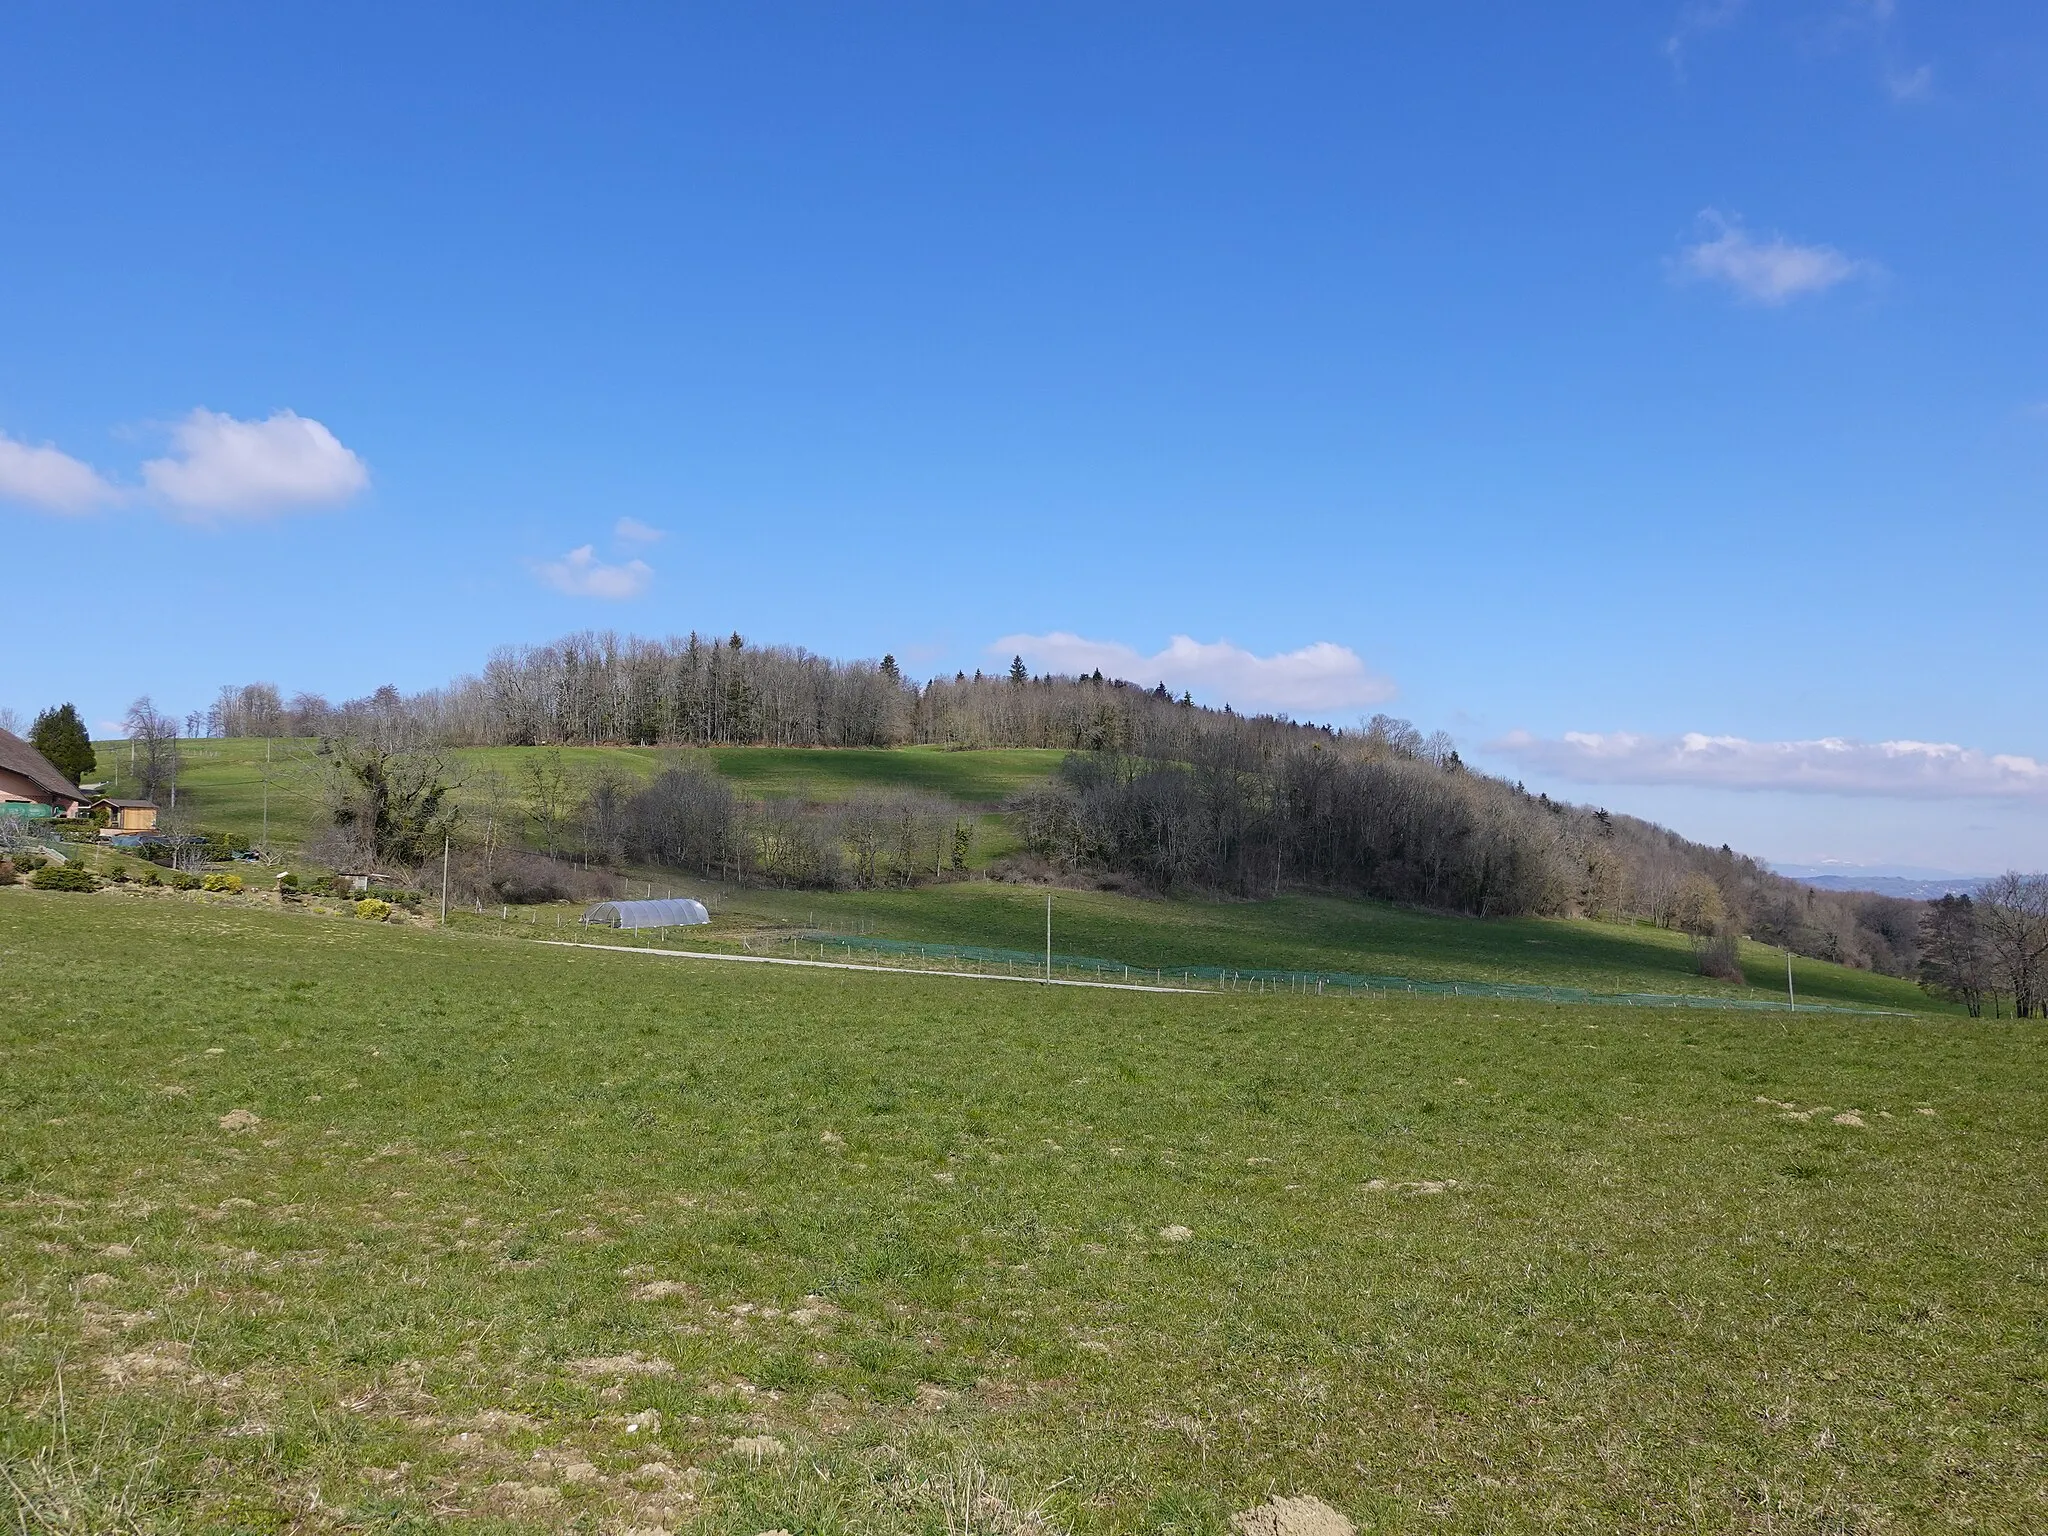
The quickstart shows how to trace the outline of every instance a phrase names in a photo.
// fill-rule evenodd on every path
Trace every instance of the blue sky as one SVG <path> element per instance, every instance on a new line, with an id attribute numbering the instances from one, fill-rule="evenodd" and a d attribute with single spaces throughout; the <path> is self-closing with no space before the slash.
<path id="1" fill-rule="evenodd" d="M 11 7 L 1 16 L 0 523 L 16 559 L 0 703 L 23 714 L 67 696 L 99 723 L 143 691 L 180 711 L 256 677 L 340 697 L 474 671 L 493 647 L 589 628 L 728 631 L 850 656 L 895 652 L 913 673 L 1107 659 L 1222 701 L 1345 722 L 1382 708 L 1449 731 L 1487 766 L 1770 857 L 1974 870 L 2048 861 L 2048 716 L 2038 604 L 2048 472 L 2047 12 L 2010 1 L 1718 0 L 1691 4 L 1307 6 Z"/>

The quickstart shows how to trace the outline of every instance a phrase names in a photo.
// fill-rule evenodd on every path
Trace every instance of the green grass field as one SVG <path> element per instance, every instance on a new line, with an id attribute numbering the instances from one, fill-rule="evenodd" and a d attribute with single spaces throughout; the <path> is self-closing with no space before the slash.
<path id="1" fill-rule="evenodd" d="M 1745 944 L 1746 989 L 1699 976 L 1689 939 L 1681 933 L 1630 924 L 1550 919 L 1479 920 L 1415 911 L 1377 902 L 1297 895 L 1247 902 L 1141 899 L 1118 893 L 1059 890 L 1054 895 L 1054 944 L 1059 952 L 1118 960 L 1136 966 L 1215 965 L 1407 976 L 1414 979 L 1519 982 L 1620 993 L 1643 992 L 1785 997 L 1783 951 Z M 736 924 L 778 922 L 837 931 L 1037 952 L 1044 946 L 1045 889 L 968 881 L 905 891 L 818 893 L 723 889 L 698 881 L 675 885 L 711 897 L 719 912 Z M 1919 1010 L 1938 1007 L 1912 983 L 1801 957 L 1795 960 L 1795 995 L 1815 1002 Z"/>
<path id="2" fill-rule="evenodd" d="M 1405 910 L 1381 903 L 1301 896 L 1264 901 L 1148 900 L 1111 892 L 1060 891 L 1056 898 L 1056 949 L 1142 966 L 1212 965 L 1394 975 L 1415 979 L 1523 982 L 1601 991 L 1783 997 L 1783 953 L 1749 945 L 1744 956 L 1749 989 L 1701 978 L 1684 935 L 1631 925 L 1553 920 L 1478 921 Z M 707 759 L 748 794 L 833 799 L 867 789 L 913 786 L 981 809 L 1050 774 L 1063 754 L 1029 749 L 956 752 L 925 748 L 882 750 L 564 748 L 561 760 L 578 774 L 609 767 L 649 779 L 667 763 Z M 704 896 L 741 928 L 815 927 L 916 941 L 977 945 L 1036 952 L 1043 946 L 1044 890 L 977 880 L 894 892 L 784 892 L 722 888 L 713 883 L 644 871 L 664 888 Z M 267 772 L 272 836 L 287 846 L 310 838 L 319 812 L 308 742 L 276 743 L 267 771 L 262 740 L 186 742 L 181 795 L 201 826 L 258 834 Z M 1802 958 L 1794 964 L 1797 993 L 1817 1003 L 1924 1010 L 1937 1007 L 1911 984 Z M 471 778 L 486 769 L 516 781 L 522 764 L 544 748 L 487 748 L 453 753 L 456 771 Z M 999 817 L 984 816 L 973 861 L 979 868 L 1014 845 Z"/>
<path id="3" fill-rule="evenodd" d="M 915 789 L 979 808 L 993 807 L 1013 792 L 1048 777 L 1064 754 L 1049 750 L 1003 749 L 963 752 L 921 747 L 881 750 L 790 749 L 751 747 L 684 749 L 618 747 L 506 748 L 459 749 L 448 754 L 457 778 L 472 782 L 481 771 L 495 771 L 516 786 L 529 759 L 556 755 L 575 774 L 611 769 L 647 781 L 667 765 L 706 761 L 752 798 L 790 796 L 816 801 L 840 800 L 865 790 Z M 300 740 L 208 739 L 181 743 L 180 806 L 203 828 L 258 837 L 263 829 L 266 779 L 271 840 L 286 847 L 300 846 L 317 832 L 321 803 L 313 742 Z M 122 743 L 100 743 L 100 776 L 112 781 L 118 794 L 123 774 L 133 779 Z"/>
<path id="4" fill-rule="evenodd" d="M 920 747 L 885 750 L 756 748 L 664 749 L 627 747 L 505 748 L 460 749 L 449 753 L 459 804 L 473 804 L 480 775 L 496 772 L 516 791 L 527 763 L 538 756 L 554 757 L 578 776 L 611 769 L 645 782 L 668 766 L 707 762 L 750 798 L 795 797 L 813 801 L 842 800 L 865 790 L 912 789 L 952 799 L 978 812 L 977 866 L 1015 846 L 999 818 L 988 812 L 1008 795 L 1050 775 L 1064 754 L 1037 749 L 996 749 L 963 753 Z M 201 830 L 240 833 L 260 843 L 267 827 L 270 846 L 291 854 L 312 841 L 321 829 L 323 801 L 313 742 L 305 740 L 207 739 L 181 743 L 179 807 Z M 123 745 L 100 742 L 101 773 L 119 794 L 123 774 L 133 779 Z"/>
<path id="5" fill-rule="evenodd" d="M 2027 1532 L 2048 1520 L 2048 1216 L 2040 1027 L 1942 1017 L 1807 1016 L 1245 996 L 1175 997 L 665 961 L 165 897 L 0 892 L 0 1463 L 12 1527 L 30 1531 L 1215 1532 L 1271 1495 L 1313 1495 L 1372 1532 Z"/>

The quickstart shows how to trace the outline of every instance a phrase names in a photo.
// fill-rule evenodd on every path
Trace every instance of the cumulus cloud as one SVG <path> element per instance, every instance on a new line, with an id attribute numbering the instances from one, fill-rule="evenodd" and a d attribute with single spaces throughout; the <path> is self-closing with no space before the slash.
<path id="1" fill-rule="evenodd" d="M 256 515 L 342 504 L 366 488 L 369 478 L 366 464 L 322 423 L 289 410 L 279 410 L 263 420 L 242 420 L 198 407 L 173 429 L 173 454 L 145 462 L 141 470 L 149 493 L 166 504 L 197 517 Z"/>
<path id="2" fill-rule="evenodd" d="M 535 563 L 532 570 L 544 584 L 567 595 L 621 601 L 639 597 L 649 588 L 654 572 L 650 566 L 638 559 L 620 564 L 605 563 L 597 558 L 593 546 L 587 544 L 571 551 L 559 560 Z"/>
<path id="3" fill-rule="evenodd" d="M 119 499 L 121 493 L 90 466 L 52 446 L 23 443 L 0 432 L 0 501 L 22 504 L 49 511 L 70 514 L 85 512 Z"/>
<path id="4" fill-rule="evenodd" d="M 1806 295 L 1824 292 L 1854 277 L 1873 275 L 1877 269 L 1869 262 L 1850 258 L 1831 246 L 1797 244 L 1777 235 L 1754 237 L 1739 222 L 1709 208 L 1701 216 L 1703 238 L 1683 250 L 1672 266 L 1675 275 L 1681 279 L 1711 281 L 1726 285 L 1746 300 L 1775 307 Z"/>
<path id="5" fill-rule="evenodd" d="M 1385 701 L 1394 695 L 1393 683 L 1371 671 L 1354 651 L 1330 642 L 1317 642 L 1298 650 L 1262 657 L 1225 641 L 1204 643 L 1176 634 L 1164 650 L 1148 656 L 1122 643 L 1090 640 L 1065 631 L 1042 635 L 1010 634 L 988 648 L 997 656 L 1019 655 L 1042 670 L 1079 674 L 1099 669 L 1107 675 L 1143 683 L 1163 681 L 1175 692 L 1186 690 L 1255 711 L 1338 712 Z"/>
<path id="6" fill-rule="evenodd" d="M 1990 753 L 1953 744 L 1904 740 L 1861 742 L 1837 738 L 1775 742 L 1693 733 L 1672 737 L 1627 733 L 1569 733 L 1552 740 L 1517 731 L 1490 745 L 1490 750 L 1514 760 L 1526 769 L 1585 784 L 1677 785 L 1923 799 L 2048 799 L 2048 765 L 2026 756 Z"/>
<path id="7" fill-rule="evenodd" d="M 666 531 L 652 526 L 630 517 L 620 517 L 614 525 L 614 537 L 622 542 L 635 543 L 652 543 L 666 538 Z"/>

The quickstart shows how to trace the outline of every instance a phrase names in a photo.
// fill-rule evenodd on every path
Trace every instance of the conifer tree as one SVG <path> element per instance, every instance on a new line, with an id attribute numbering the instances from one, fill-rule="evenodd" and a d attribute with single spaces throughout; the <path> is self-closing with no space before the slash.
<path id="1" fill-rule="evenodd" d="M 83 722 L 73 705 L 67 702 L 57 707 L 45 710 L 36 717 L 30 732 L 30 742 L 66 779 L 75 785 L 96 767 L 96 756 Z"/>

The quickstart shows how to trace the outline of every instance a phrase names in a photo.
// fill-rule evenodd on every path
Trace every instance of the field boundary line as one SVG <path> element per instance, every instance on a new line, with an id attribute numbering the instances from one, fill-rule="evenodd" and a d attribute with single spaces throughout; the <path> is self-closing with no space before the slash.
<path id="1" fill-rule="evenodd" d="M 1212 989 L 1145 984 L 924 969 L 851 962 L 679 950 L 561 940 L 539 940 L 542 945 L 721 962 L 868 972 L 897 976 L 932 977 L 1032 985 L 1045 985 L 1179 995 L 1224 996 Z"/>

